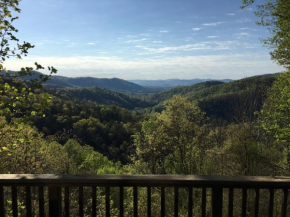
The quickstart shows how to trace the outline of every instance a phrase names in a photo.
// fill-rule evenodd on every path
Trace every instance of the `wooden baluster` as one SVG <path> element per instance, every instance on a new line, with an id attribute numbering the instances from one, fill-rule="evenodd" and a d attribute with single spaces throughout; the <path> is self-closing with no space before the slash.
<path id="1" fill-rule="evenodd" d="M 44 188 L 43 186 L 39 186 L 38 190 L 39 198 L 39 215 L 40 217 L 44 217 L 45 216 L 44 209 Z"/>
<path id="2" fill-rule="evenodd" d="M 147 189 L 147 217 L 151 217 L 151 187 L 148 186 Z"/>
<path id="3" fill-rule="evenodd" d="M 287 215 L 288 198 L 288 189 L 283 189 L 283 193 L 282 206 L 281 215 L 282 217 L 286 217 Z"/>
<path id="4" fill-rule="evenodd" d="M 49 189 L 49 216 L 52 217 L 61 217 L 62 215 L 62 210 L 61 191 L 61 187 L 50 186 Z"/>
<path id="5" fill-rule="evenodd" d="M 30 186 L 26 186 L 26 215 L 27 217 L 31 217 L 32 215 L 32 211 L 31 196 L 31 191 Z"/>
<path id="6" fill-rule="evenodd" d="M 134 217 L 138 217 L 138 191 L 137 186 L 134 186 L 133 189 L 133 193 L 134 207 Z"/>
<path id="7" fill-rule="evenodd" d="M 165 217 L 165 188 L 163 187 L 161 187 L 161 217 Z"/>
<path id="8" fill-rule="evenodd" d="M 119 203 L 120 207 L 120 217 L 124 217 L 124 187 L 122 186 L 120 186 L 120 205 Z"/>
<path id="9" fill-rule="evenodd" d="M 259 189 L 255 189 L 255 217 L 259 217 L 259 203 L 260 193 Z"/>
<path id="10" fill-rule="evenodd" d="M 273 210 L 274 212 L 274 189 L 272 188 L 270 189 L 269 190 L 270 195 L 269 202 L 269 217 L 273 217 L 273 212 L 274 214 Z"/>
<path id="11" fill-rule="evenodd" d="M 207 199 L 206 188 L 202 188 L 202 217 L 206 217 L 206 207 Z"/>
<path id="12" fill-rule="evenodd" d="M 188 217 L 192 217 L 193 213 L 192 208 L 193 210 L 193 197 L 192 199 L 193 195 L 193 191 L 192 187 L 189 187 L 188 190 Z"/>
<path id="13" fill-rule="evenodd" d="M 229 192 L 228 199 L 229 197 L 228 202 L 228 217 L 233 217 L 233 203 L 234 197 L 233 199 L 234 193 L 234 192 L 233 188 L 229 188 Z"/>
<path id="14" fill-rule="evenodd" d="M 215 217 L 222 217 L 223 198 L 223 189 L 220 187 L 216 187 L 212 188 L 212 216 Z"/>
<path id="15" fill-rule="evenodd" d="M 13 217 L 18 217 L 18 211 L 17 196 L 17 186 L 13 186 L 12 189 L 12 205 Z"/>
<path id="16" fill-rule="evenodd" d="M 70 217 L 70 204 L 69 191 L 69 187 L 65 187 L 65 208 L 64 206 L 65 212 L 65 217 Z"/>
<path id="17" fill-rule="evenodd" d="M 176 187 L 174 189 L 174 216 L 177 217 L 178 217 L 179 203 L 179 189 L 180 188 Z"/>
<path id="18" fill-rule="evenodd" d="M 92 189 L 92 217 L 96 217 L 97 215 L 97 190 L 96 186 L 93 186 Z"/>
<path id="19" fill-rule="evenodd" d="M 247 190 L 248 189 L 244 188 L 242 190 L 242 217 L 246 217 L 247 209 Z"/>
<path id="20" fill-rule="evenodd" d="M 84 216 L 84 211 L 83 207 L 84 209 L 83 193 L 83 186 L 80 186 L 79 189 L 79 216 L 82 217 Z"/>
<path id="21" fill-rule="evenodd" d="M 3 186 L 0 186 L 0 217 L 5 217 L 5 213 L 4 200 L 4 190 Z"/>
<path id="22" fill-rule="evenodd" d="M 106 207 L 106 217 L 110 217 L 110 188 L 111 187 L 107 186 L 105 188 L 105 193 Z"/>

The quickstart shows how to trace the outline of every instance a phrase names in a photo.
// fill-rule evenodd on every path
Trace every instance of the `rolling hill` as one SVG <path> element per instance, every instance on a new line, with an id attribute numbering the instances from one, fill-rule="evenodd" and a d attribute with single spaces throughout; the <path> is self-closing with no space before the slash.
<path id="1" fill-rule="evenodd" d="M 128 81 L 122 79 L 116 78 L 103 78 L 85 77 L 81 77 L 71 78 L 60 76 L 52 76 L 52 77 L 46 84 L 47 87 L 61 88 L 68 87 L 98 87 L 105 88 L 109 90 L 115 91 L 132 94 L 151 93 L 155 93 L 160 91 L 164 89 L 160 88 L 144 87 Z"/>
<path id="2" fill-rule="evenodd" d="M 232 122 L 235 121 L 242 121 L 246 118 L 251 120 L 255 118 L 254 112 L 260 110 L 266 95 L 267 90 L 274 82 L 277 74 L 271 74 L 267 75 L 255 76 L 226 83 L 219 81 L 208 81 L 190 86 L 178 87 L 165 91 L 159 93 L 142 95 L 140 99 L 153 102 L 157 105 L 150 110 L 157 111 L 161 111 L 163 108 L 163 102 L 171 98 L 175 95 L 180 95 L 185 97 L 192 101 L 197 101 L 201 109 L 206 112 L 207 116 L 225 120 Z"/>
<path id="3" fill-rule="evenodd" d="M 166 89 L 175 87 L 180 86 L 188 86 L 204 82 L 209 81 L 215 81 L 212 79 L 201 79 L 195 78 L 197 79 L 175 79 L 157 80 L 129 80 L 129 81 L 142 86 L 151 87 L 159 87 L 166 88 Z M 229 79 L 222 79 L 224 80 L 219 80 L 223 82 L 229 82 L 233 80 Z"/>
<path id="4" fill-rule="evenodd" d="M 60 88 L 62 89 L 48 88 L 46 89 L 49 93 L 55 96 L 65 100 L 86 101 L 90 101 L 99 104 L 114 106 L 116 106 L 132 110 L 136 108 L 142 108 L 151 107 L 155 105 L 147 101 L 136 98 L 122 93 L 111 91 L 107 89 L 98 87 L 89 87 L 85 88 L 79 87 L 74 88 Z"/>
<path id="5" fill-rule="evenodd" d="M 156 93 L 164 90 L 164 88 L 154 87 L 145 87 L 122 79 L 116 78 L 110 78 L 112 79 L 106 78 L 84 77 L 77 77 L 73 78 L 55 75 L 53 75 L 44 85 L 49 88 L 63 88 L 86 87 L 98 87 L 105 88 L 109 90 L 135 95 L 147 93 Z M 37 79 L 41 72 L 33 72 L 35 73 L 31 76 L 22 77 L 22 80 L 26 81 L 32 79 Z M 12 75 L 16 72 L 13 71 L 9 71 L 9 74 Z"/>

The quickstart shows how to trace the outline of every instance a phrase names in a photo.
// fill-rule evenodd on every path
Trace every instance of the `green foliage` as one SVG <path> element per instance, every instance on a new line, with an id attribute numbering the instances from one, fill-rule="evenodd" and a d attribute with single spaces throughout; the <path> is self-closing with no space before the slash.
<path id="1" fill-rule="evenodd" d="M 8 58 L 14 57 L 20 59 L 23 57 L 27 56 L 29 50 L 34 47 L 28 42 L 19 43 L 20 40 L 14 35 L 19 31 L 13 26 L 13 22 L 20 18 L 12 16 L 13 13 L 20 13 L 19 4 L 19 0 L 1 0 L 0 3 L 0 71 L 1 75 L 0 78 L 3 79 L 4 75 L 9 73 L 7 72 L 4 67 L 5 60 L 10 59 Z M 34 75 L 33 68 L 31 67 L 24 67 L 26 68 L 21 68 L 21 70 L 13 75 L 13 77 L 21 77 L 30 76 Z M 49 79 L 50 76 L 40 75 L 39 74 L 38 78 L 32 79 L 30 81 L 32 87 L 41 87 L 41 84 Z M 52 67 L 48 67 L 50 74 L 56 73 L 58 71 Z M 44 69 L 42 66 L 35 62 L 35 70 Z M 16 44 L 16 47 L 11 47 L 11 44 Z M 7 83 L 6 87 L 9 88 Z"/>
<path id="2" fill-rule="evenodd" d="M 69 140 L 63 145 L 56 142 L 50 142 L 42 138 L 44 136 L 36 130 L 36 129 L 24 124 L 20 124 L 17 131 L 9 131 L 10 126 L 2 117 L 0 123 L 3 127 L 0 131 L 0 135 L 3 136 L 2 142 L 0 148 L 0 158 L 1 160 L 0 173 L 30 174 L 39 173 L 72 174 L 112 174 L 121 172 L 121 168 L 120 164 L 109 161 L 108 158 L 97 152 L 90 146 L 86 145 L 82 146 L 74 140 Z M 11 145 L 11 140 L 18 142 Z"/>
<path id="3" fill-rule="evenodd" d="M 80 101 L 90 101 L 95 102 L 99 104 L 109 105 L 113 105 L 132 110 L 136 108 L 142 108 L 149 107 L 153 106 L 153 103 L 136 98 L 122 93 L 116 92 L 111 91 L 107 89 L 96 87 L 91 87 L 89 88 L 71 88 L 53 89 L 51 88 L 47 89 L 47 93 L 48 92 L 55 96 L 68 100 L 72 100 L 72 99 Z"/>
<path id="4" fill-rule="evenodd" d="M 223 133 L 227 136 L 226 137 L 222 147 L 220 147 L 220 159 L 215 161 L 223 164 L 223 173 L 231 175 L 246 175 L 244 176 L 255 175 L 261 176 L 270 175 L 279 175 L 284 173 L 286 167 L 285 162 L 286 157 L 285 153 L 282 148 L 276 145 L 272 139 L 266 136 L 266 133 L 262 129 L 257 126 L 257 123 L 242 123 L 240 124 L 227 126 Z"/>
<path id="5" fill-rule="evenodd" d="M 159 104 L 150 110 L 161 112 L 164 108 L 163 101 L 169 99 L 175 94 L 179 94 L 191 101 L 197 101 L 199 106 L 206 114 L 209 117 L 213 120 L 217 119 L 221 119 L 230 123 L 234 122 L 239 123 L 237 122 L 250 121 L 256 119 L 254 112 L 260 110 L 266 95 L 268 89 L 275 80 L 277 75 L 264 75 L 260 76 L 255 76 L 227 83 L 223 83 L 219 81 L 213 81 L 201 83 L 186 87 L 179 87 L 159 93 L 145 96 L 142 98 Z"/>
<path id="6" fill-rule="evenodd" d="M 180 96 L 174 96 L 172 99 L 165 102 L 165 109 L 161 114 L 157 114 L 156 117 L 144 122 L 142 126 L 142 132 L 136 135 L 135 142 L 137 149 L 137 160 L 139 160 L 141 167 L 145 165 L 145 171 L 155 174 L 165 173 L 170 174 L 198 174 L 203 173 L 203 168 L 197 163 L 199 158 L 203 158 L 204 153 L 203 146 L 204 142 L 202 138 L 205 132 L 204 127 L 204 115 L 196 104 L 188 101 L 184 98 Z"/>
<path id="7" fill-rule="evenodd" d="M 290 139 L 290 115 L 289 117 L 290 111 L 290 71 L 281 74 L 275 82 L 269 91 L 268 94 L 267 100 L 266 100 L 260 113 L 260 117 L 262 126 L 266 131 L 275 137 L 278 141 L 285 142 L 289 143 Z"/>
<path id="8" fill-rule="evenodd" d="M 203 113 L 196 102 L 190 102 L 186 98 L 179 96 L 175 96 L 164 103 L 165 109 L 160 113 L 156 113 L 151 115 L 150 119 L 143 122 L 141 132 L 137 133 L 134 138 L 134 143 L 136 146 L 136 151 L 131 168 L 131 172 L 139 174 L 176 174 L 229 175 L 247 175 L 274 176 L 286 174 L 287 160 L 287 153 L 284 148 L 276 144 L 272 137 L 268 136 L 266 132 L 261 128 L 257 122 L 252 121 L 224 125 L 219 122 L 214 125 L 209 125 Z M 180 216 L 186 216 L 188 191 L 181 191 L 179 199 L 180 201 Z M 154 213 L 159 207 L 160 189 L 156 189 L 152 194 L 153 202 L 152 209 Z M 194 193 L 194 204 L 199 203 L 201 196 L 201 192 L 197 190 Z M 198 206 L 194 208 L 195 216 L 200 216 L 200 210 Z M 254 209 L 250 208 L 246 210 L 250 216 L 254 213 Z M 167 207 L 173 207 L 172 200 L 167 201 Z M 140 191 L 141 198 L 146 196 L 146 192 Z M 173 196 L 168 189 L 166 197 Z M 241 197 L 237 196 L 234 201 L 241 201 Z M 260 204 L 265 204 L 268 202 L 263 200 Z M 145 214 L 146 210 L 139 211 Z M 206 211 L 210 214 L 210 209 Z M 173 213 L 171 210 L 167 213 Z M 249 199 L 253 199 L 252 195 Z"/>
<path id="9" fill-rule="evenodd" d="M 64 144 L 71 138 L 78 140 L 80 143 L 89 145 L 106 156 L 111 160 L 120 161 L 123 163 L 128 163 L 130 158 L 130 154 L 132 147 L 132 135 L 139 130 L 140 122 L 144 117 L 128 110 L 114 106 L 106 106 L 87 101 L 76 101 L 64 100 L 59 98 L 53 97 L 51 105 L 44 110 L 45 118 L 37 116 L 31 117 L 31 120 L 38 129 L 47 137 L 51 140 Z"/>
<path id="10" fill-rule="evenodd" d="M 0 0 L 0 94 L 1 92 L 0 101 L 0 116 L 5 116 L 10 125 L 8 131 L 16 133 L 23 122 L 27 122 L 29 117 L 39 115 L 44 116 L 42 109 L 48 105 L 51 99 L 50 95 L 45 93 L 41 94 L 37 94 L 37 90 L 41 88 L 43 82 L 47 81 L 52 74 L 58 71 L 52 67 L 48 67 L 49 75 L 39 75 L 38 78 L 31 78 L 26 83 L 22 82 L 19 82 L 19 78 L 23 78 L 34 75 L 34 68 L 30 67 L 21 68 L 19 72 L 12 74 L 7 71 L 4 67 L 5 61 L 10 58 L 13 57 L 20 59 L 24 56 L 27 56 L 29 50 L 34 47 L 34 46 L 27 42 L 19 43 L 19 39 L 14 35 L 19 31 L 13 26 L 13 22 L 19 18 L 11 15 L 20 13 L 19 4 L 19 0 Z M 41 65 L 35 62 L 35 70 L 44 69 Z M 11 144 L 18 144 L 16 140 L 11 139 Z M 15 47 L 11 46 L 16 43 Z"/>
<path id="11" fill-rule="evenodd" d="M 262 19 L 256 24 L 266 26 L 270 32 L 271 36 L 263 40 L 264 44 L 268 46 L 273 49 L 270 53 L 273 60 L 277 61 L 279 64 L 288 68 L 290 67 L 290 33 L 289 35 L 290 29 L 290 4 L 289 0 L 267 0 L 264 4 L 258 5 L 258 10 L 254 13 Z M 256 0 L 243 0 L 244 6 L 252 5 Z"/>

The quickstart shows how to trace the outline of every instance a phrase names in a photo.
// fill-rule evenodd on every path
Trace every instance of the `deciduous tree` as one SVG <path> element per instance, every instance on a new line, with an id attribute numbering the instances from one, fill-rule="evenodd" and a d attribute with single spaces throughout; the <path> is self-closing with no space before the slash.
<path id="1" fill-rule="evenodd" d="M 35 68 L 31 67 L 22 67 L 19 72 L 11 73 L 5 67 L 5 61 L 10 58 L 15 58 L 20 59 L 23 57 L 27 56 L 29 50 L 35 46 L 27 42 L 20 43 L 20 40 L 15 35 L 18 31 L 13 24 L 19 17 L 12 15 L 20 13 L 19 0 L 0 0 L 0 94 L 0 116 L 6 116 L 9 126 L 6 132 L 13 131 L 17 131 L 20 124 L 22 124 L 29 119 L 26 117 L 38 115 L 44 116 L 43 112 L 43 108 L 50 103 L 51 99 L 50 95 L 45 93 L 39 93 L 38 90 L 42 87 L 42 83 L 48 80 L 51 75 L 58 71 L 52 67 L 48 67 L 49 75 L 45 75 L 37 73 L 33 70 L 45 69 L 39 64 L 35 62 Z M 7 127 L 7 125 L 0 125 L 0 128 Z"/>
<path id="2" fill-rule="evenodd" d="M 281 65 L 289 69 L 290 67 L 290 0 L 266 0 L 265 4 L 258 5 L 258 9 L 255 13 L 261 20 L 256 24 L 267 27 L 271 35 L 267 38 L 262 40 L 264 44 L 270 47 L 271 49 L 270 53 L 273 60 L 274 60 Z M 243 0 L 244 7 L 253 4 L 256 0 Z"/>

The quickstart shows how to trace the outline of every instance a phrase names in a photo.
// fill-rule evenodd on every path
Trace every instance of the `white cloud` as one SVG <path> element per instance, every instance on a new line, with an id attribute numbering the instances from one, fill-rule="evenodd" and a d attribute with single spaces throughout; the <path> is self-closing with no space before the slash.
<path id="1" fill-rule="evenodd" d="M 243 54 L 230 54 L 218 55 L 184 56 L 170 57 L 157 57 L 138 60 L 128 60 L 116 57 L 92 56 L 60 57 L 31 57 L 20 60 L 7 60 L 4 66 L 11 70 L 18 70 L 24 66 L 33 66 L 35 60 L 43 65 L 52 65 L 58 69 L 59 71 L 58 75 L 73 77 L 80 76 L 107 77 L 118 77 L 126 79 L 132 79 L 136 78 L 145 79 L 151 78 L 160 79 L 173 78 L 178 76 L 180 78 L 192 78 L 196 77 L 201 78 L 211 78 L 215 79 L 228 78 L 236 79 L 254 75 L 278 72 L 284 69 L 271 62 L 269 55 L 261 55 L 253 53 Z"/>
<path id="2" fill-rule="evenodd" d="M 143 39 L 138 39 L 125 41 L 125 43 L 137 43 L 140 42 L 149 40 L 146 38 L 141 38 Z"/>
<path id="3" fill-rule="evenodd" d="M 94 45 L 96 44 L 92 42 L 90 42 L 86 44 L 90 45 Z"/>
<path id="4" fill-rule="evenodd" d="M 186 37 L 185 41 L 193 41 L 195 39 L 192 37 Z"/>
<path id="5" fill-rule="evenodd" d="M 235 16 L 235 13 L 228 13 L 225 15 L 231 16 Z"/>
<path id="6" fill-rule="evenodd" d="M 225 41 L 221 42 L 204 42 L 179 46 L 175 46 L 158 48 L 153 48 L 145 46 L 139 45 L 138 45 L 134 47 L 139 48 L 147 52 L 141 54 L 157 54 L 170 52 L 187 51 L 193 51 L 212 50 L 229 50 L 231 49 L 230 46 L 232 43 L 232 41 Z"/>
<path id="7" fill-rule="evenodd" d="M 137 35 L 126 35 L 127 38 L 137 38 L 139 36 Z"/>
<path id="8" fill-rule="evenodd" d="M 241 13 L 249 11 L 253 11 L 253 8 L 247 8 L 243 9 L 236 11 L 237 13 Z"/>
<path id="9" fill-rule="evenodd" d="M 143 34 L 139 34 L 139 36 L 148 37 L 151 35 L 147 33 L 141 33 Z"/>
<path id="10" fill-rule="evenodd" d="M 240 23 L 251 22 L 251 19 L 247 18 L 243 18 L 235 21 L 237 22 L 235 23 Z"/>
<path id="11" fill-rule="evenodd" d="M 192 28 L 193 31 L 197 31 L 201 30 L 201 28 Z"/>
<path id="12" fill-rule="evenodd" d="M 167 30 L 161 30 L 158 32 L 163 33 L 169 33 L 171 31 Z"/>
<path id="13" fill-rule="evenodd" d="M 223 24 L 225 22 L 217 22 L 213 23 L 207 23 L 201 24 L 204 26 L 216 26 L 220 24 Z"/>
<path id="14" fill-rule="evenodd" d="M 213 38 L 217 38 L 219 36 L 207 36 L 207 38 L 212 39 Z"/>
<path id="15" fill-rule="evenodd" d="M 250 34 L 246 32 L 242 32 L 237 34 L 239 36 L 250 36 Z"/>

